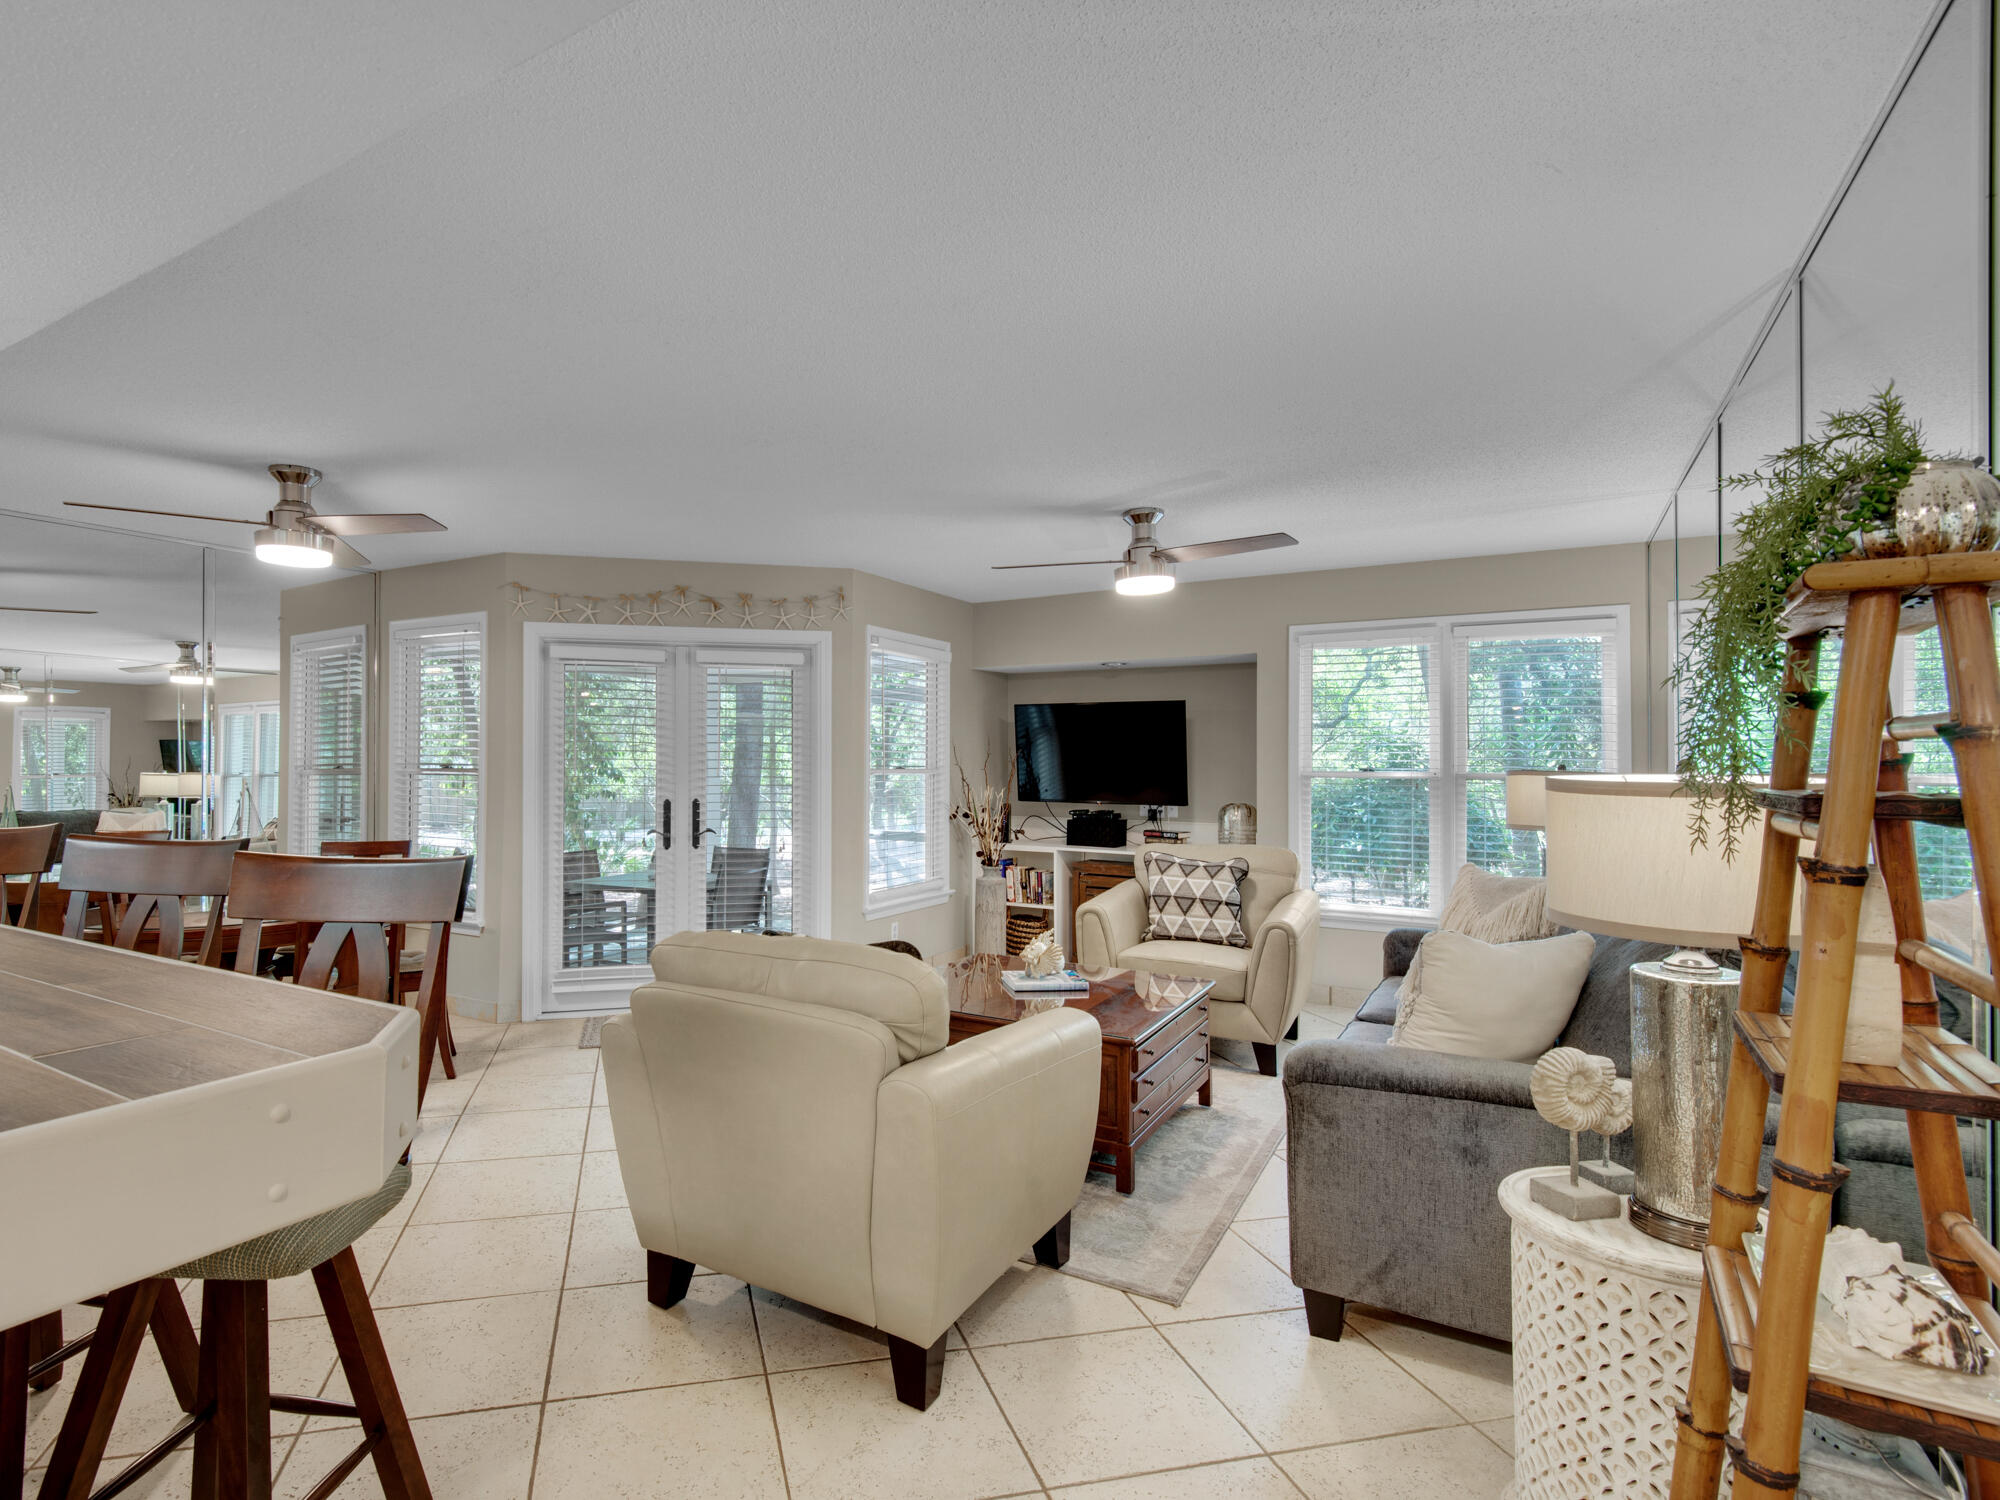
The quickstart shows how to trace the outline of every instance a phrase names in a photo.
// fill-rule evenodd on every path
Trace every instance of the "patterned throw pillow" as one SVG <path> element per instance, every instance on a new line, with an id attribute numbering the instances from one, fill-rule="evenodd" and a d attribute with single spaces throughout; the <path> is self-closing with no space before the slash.
<path id="1" fill-rule="evenodd" d="M 1250 942 L 1243 929 L 1240 883 L 1248 873 L 1248 862 L 1240 857 L 1223 860 L 1188 859 L 1151 851 L 1144 854 L 1142 882 L 1146 893 L 1149 917 L 1148 940 L 1178 939 L 1248 948 Z"/>

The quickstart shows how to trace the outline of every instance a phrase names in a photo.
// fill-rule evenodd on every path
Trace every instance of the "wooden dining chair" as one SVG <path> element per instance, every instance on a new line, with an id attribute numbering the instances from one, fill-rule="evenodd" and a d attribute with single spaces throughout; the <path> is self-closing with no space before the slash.
<path id="1" fill-rule="evenodd" d="M 372 1196 L 180 1266 L 112 1294 L 100 1322 L 101 1351 L 94 1345 L 53 1451 L 42 1494 L 60 1500 L 88 1500 L 130 1376 L 139 1337 L 175 1278 L 201 1279 L 203 1313 L 191 1416 L 105 1488 L 121 1488 L 193 1433 L 192 1500 L 270 1500 L 270 1413 L 359 1419 L 362 1439 L 308 1494 L 328 1497 L 370 1457 L 386 1500 L 430 1500 L 431 1493 L 352 1245 L 409 1191 L 411 1169 L 403 1162 Z M 393 1002 L 389 927 L 429 925 L 433 960 L 426 968 L 418 1088 L 420 1106 L 443 1001 L 443 965 L 462 882 L 462 859 L 358 859 L 244 853 L 236 857 L 228 892 L 229 907 L 241 924 L 237 968 L 252 973 L 263 923 L 292 922 L 301 933 L 295 982 Z M 311 1271 L 351 1396 L 351 1404 L 275 1393 L 270 1390 L 268 1283 Z"/>
<path id="2" fill-rule="evenodd" d="M 416 997 L 422 1025 L 419 1066 L 419 1103 L 427 1087 L 433 1059 L 445 1042 L 446 984 L 451 926 L 461 910 L 466 860 L 462 856 L 420 859 L 370 859 L 245 853 L 235 860 L 228 899 L 231 912 L 241 924 L 236 968 L 254 974 L 259 932 L 265 922 L 282 921 L 301 924 L 293 978 L 300 984 L 396 1003 L 399 952 L 391 950 L 391 928 L 427 928 L 427 947 Z"/>
<path id="3" fill-rule="evenodd" d="M 0 829 L 0 926 L 8 925 L 12 893 L 5 888 L 5 879 L 26 876 L 27 883 L 15 925 L 31 929 L 35 924 L 42 878 L 54 864 L 60 844 L 61 824 L 51 823 Z"/>
<path id="4" fill-rule="evenodd" d="M 93 836 L 74 836 L 65 843 L 60 887 L 68 896 L 63 936 L 83 940 L 90 908 L 96 904 L 101 914 L 101 941 L 129 949 L 138 948 L 149 924 L 157 924 L 156 953 L 179 958 L 186 942 L 185 901 L 193 897 L 211 900 L 196 960 L 203 966 L 218 967 L 222 962 L 225 912 L 234 859 L 242 843 L 238 839 L 210 841 L 152 841 Z"/>
<path id="5" fill-rule="evenodd" d="M 320 854 L 329 857 L 370 858 L 410 858 L 412 851 L 412 841 L 408 839 L 391 839 L 387 840 L 335 840 L 321 841 Z"/>

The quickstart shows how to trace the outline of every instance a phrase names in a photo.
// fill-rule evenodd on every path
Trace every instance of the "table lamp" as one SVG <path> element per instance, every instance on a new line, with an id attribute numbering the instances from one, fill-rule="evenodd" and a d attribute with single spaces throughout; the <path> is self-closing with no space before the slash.
<path id="1" fill-rule="evenodd" d="M 1706 1241 L 1709 1200 L 1718 1151 L 1740 975 L 1718 964 L 1704 949 L 1735 949 L 1752 922 L 1758 878 L 1758 845 L 1751 840 L 1732 863 L 1723 859 L 1717 838 L 1706 849 L 1691 846 L 1690 801 L 1673 775 L 1548 775 L 1544 783 L 1547 848 L 1547 915 L 1551 921 L 1596 933 L 1686 945 L 1664 959 L 1631 966 L 1634 1187 L 1629 1218 L 1634 1227 L 1667 1242 L 1698 1248 Z"/>

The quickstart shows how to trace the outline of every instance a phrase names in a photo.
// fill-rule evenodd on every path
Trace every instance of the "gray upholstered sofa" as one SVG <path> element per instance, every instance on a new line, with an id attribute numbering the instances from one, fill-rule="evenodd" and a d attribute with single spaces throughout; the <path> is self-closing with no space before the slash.
<path id="1" fill-rule="evenodd" d="M 1567 1161 L 1567 1137 L 1535 1114 L 1527 1091 L 1530 1065 L 1388 1047 L 1400 983 L 1423 932 L 1397 929 L 1384 938 L 1384 979 L 1337 1039 L 1294 1046 L 1286 1061 L 1292 1279 L 1304 1290 L 1313 1334 L 1338 1339 L 1349 1300 L 1503 1340 L 1511 1336 L 1509 1223 L 1495 1196 L 1500 1180 L 1521 1168 Z M 1923 1236 L 1906 1134 L 1898 1114 L 1864 1105 L 1841 1105 L 1835 1155 L 1852 1173 L 1834 1206 L 1835 1219 L 1902 1243 L 1907 1256 L 1921 1259 Z M 1600 936 L 1578 1003 L 1558 1043 L 1612 1058 L 1623 1075 L 1630 1070 L 1629 966 L 1666 955 L 1665 945 Z M 1977 1201 L 1981 1158 L 1976 1130 L 1960 1129 Z M 1946 991 L 1947 1025 L 1964 1014 Z M 1614 1142 L 1614 1156 L 1627 1161 L 1628 1137 Z M 1775 1099 L 1766 1142 L 1776 1131 Z"/>

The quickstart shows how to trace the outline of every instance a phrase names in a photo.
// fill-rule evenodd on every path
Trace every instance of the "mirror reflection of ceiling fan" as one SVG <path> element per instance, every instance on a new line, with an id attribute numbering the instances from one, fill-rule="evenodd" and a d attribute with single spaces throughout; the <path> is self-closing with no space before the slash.
<path id="1" fill-rule="evenodd" d="M 0 611 L 43 613 L 74 615 L 96 615 L 98 611 L 90 609 L 5 605 L 0 605 Z"/>
<path id="2" fill-rule="evenodd" d="M 1138 506 L 1121 512 L 1132 531 L 1131 541 L 1121 559 L 1031 563 L 995 565 L 996 570 L 1077 566 L 1115 566 L 1114 586 L 1120 594 L 1137 595 L 1163 593 L 1175 588 L 1175 567 L 1178 563 L 1296 545 L 1298 540 L 1284 531 L 1209 542 L 1166 547 L 1159 546 L 1154 527 L 1167 512 L 1159 506 Z"/>
<path id="3" fill-rule="evenodd" d="M 168 682 L 179 685 L 201 685 L 205 682 L 213 683 L 217 677 L 261 675 L 240 670 L 209 668 L 205 673 L 197 652 L 197 643 L 192 641 L 175 641 L 179 653 L 173 661 L 124 667 L 119 670 L 131 674 L 155 674 L 163 671 L 168 673 Z M 212 647 L 206 655 L 213 662 Z"/>
<path id="4" fill-rule="evenodd" d="M 308 491 L 321 479 L 320 471 L 304 465 L 271 464 L 267 470 L 279 484 L 280 500 L 263 521 L 66 500 L 68 506 L 254 526 L 255 554 L 260 561 L 294 568 L 321 569 L 337 566 L 356 570 L 372 566 L 368 559 L 342 539 L 347 536 L 442 531 L 447 527 L 423 513 L 345 514 L 319 513 L 313 507 Z"/>
<path id="5" fill-rule="evenodd" d="M 58 695 L 76 694 L 80 689 L 54 686 L 51 681 L 25 684 L 20 681 L 21 667 L 0 667 L 0 703 L 24 703 L 30 701 L 32 696 L 40 696 L 52 704 Z"/>

